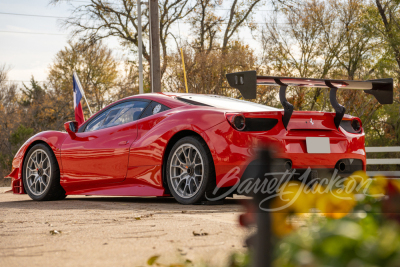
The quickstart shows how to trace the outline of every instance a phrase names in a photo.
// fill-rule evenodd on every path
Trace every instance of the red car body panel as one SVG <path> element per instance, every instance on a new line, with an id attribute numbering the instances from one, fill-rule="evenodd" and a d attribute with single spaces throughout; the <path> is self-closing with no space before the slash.
<path id="1" fill-rule="evenodd" d="M 13 160 L 12 165 L 12 171 L 7 177 L 12 179 L 12 185 L 11 183 L 13 193 L 18 194 L 25 194 L 22 181 L 22 170 L 25 156 L 29 148 L 35 144 L 40 143 L 45 143 L 51 148 L 54 153 L 59 164 L 60 170 L 62 173 L 61 155 L 60 153 L 62 144 L 69 134 L 63 132 L 53 131 L 46 131 L 37 134 L 28 139 L 21 147 L 16 154 Z"/>
<path id="2" fill-rule="evenodd" d="M 240 171 L 236 174 L 240 178 L 249 163 L 255 158 L 258 148 L 265 146 L 272 147 L 276 151 L 275 157 L 279 158 L 290 159 L 293 163 L 292 168 L 297 169 L 303 169 L 309 167 L 313 169 L 333 169 L 339 160 L 349 158 L 362 160 L 364 171 L 366 167 L 366 156 L 364 144 L 364 133 L 356 134 L 352 134 L 348 133 L 341 128 L 338 130 L 320 130 L 308 129 L 308 126 L 293 133 L 294 129 L 286 131 L 281 120 L 278 126 L 267 132 L 241 132 L 234 129 L 228 124 L 224 123 L 218 125 L 206 131 L 205 134 L 212 142 L 208 143 L 213 156 L 216 172 L 216 177 L 217 185 L 223 185 L 218 182 L 236 166 L 241 166 Z M 330 137 L 330 144 L 331 152 L 328 157 L 327 154 L 308 154 L 306 146 L 306 137 Z M 307 116 L 308 121 L 311 117 L 321 116 L 318 112 L 310 113 Z M 233 186 L 236 180 L 232 179 L 227 183 L 222 186 Z M 334 114 L 328 113 L 321 113 L 325 116 L 331 116 L 333 121 Z M 275 112 L 276 117 L 282 116 L 284 112 Z M 269 112 L 267 117 L 272 118 L 274 113 Z M 244 113 L 247 118 L 249 114 Z M 303 120 L 304 125 L 306 120 Z"/>
<path id="3" fill-rule="evenodd" d="M 173 94 L 148 94 L 130 97 L 126 99 L 145 99 L 157 101 L 171 109 L 125 124 L 90 132 L 78 132 L 75 137 L 64 132 L 50 131 L 40 133 L 27 140 L 15 156 L 11 173 L 13 193 L 24 194 L 21 172 L 25 155 L 30 147 L 38 142 L 45 142 L 53 150 L 60 167 L 60 181 L 67 194 L 137 196 L 162 196 L 167 194 L 163 180 L 163 169 L 168 147 L 175 136 L 184 133 L 196 134 L 202 137 L 209 147 L 215 166 L 217 185 L 221 187 L 232 186 L 238 181 L 233 179 L 226 182 L 224 177 L 236 167 L 240 167 L 236 174 L 239 179 L 250 162 L 254 160 L 258 149 L 262 146 L 272 146 L 276 152 L 275 157 L 289 159 L 293 162 L 293 168 L 299 168 L 332 169 L 340 159 L 360 159 L 365 170 L 366 157 L 364 145 L 364 132 L 357 134 L 348 133 L 340 127 L 336 129 L 333 120 L 335 113 L 315 112 L 294 112 L 286 131 L 281 120 L 284 111 L 253 112 L 241 113 L 247 118 L 278 118 L 278 123 L 272 130 L 261 132 L 239 131 L 233 128 L 224 115 L 231 111 L 209 107 L 189 105 L 175 99 Z M 331 152 L 328 157 L 324 154 L 307 154 L 306 137 L 329 137 Z M 352 119 L 350 115 L 343 119 Z"/>

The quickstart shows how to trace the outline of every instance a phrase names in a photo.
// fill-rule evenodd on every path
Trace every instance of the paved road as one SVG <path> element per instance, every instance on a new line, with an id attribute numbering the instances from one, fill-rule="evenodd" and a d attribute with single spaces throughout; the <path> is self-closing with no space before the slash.
<path id="1" fill-rule="evenodd" d="M 178 204 L 171 198 L 130 198 L 69 196 L 64 201 L 46 202 L 34 202 L 26 195 L 15 195 L 3 192 L 8 188 L 0 188 L 0 266 L 146 266 L 147 259 L 154 255 L 160 255 L 159 263 L 177 263 L 189 259 L 195 262 L 207 262 L 215 266 L 222 266 L 233 251 L 243 251 L 244 239 L 249 233 L 238 225 L 238 217 L 242 209 L 235 199 L 226 200 L 224 205 L 216 206 L 186 206 Z M 195 236 L 193 232 L 200 235 Z"/>

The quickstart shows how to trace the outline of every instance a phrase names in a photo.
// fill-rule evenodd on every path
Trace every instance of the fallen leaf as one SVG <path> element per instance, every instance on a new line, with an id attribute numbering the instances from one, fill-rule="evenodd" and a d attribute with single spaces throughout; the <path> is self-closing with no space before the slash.
<path id="1" fill-rule="evenodd" d="M 57 235 L 62 233 L 62 231 L 58 230 L 52 230 L 50 231 L 49 231 L 51 235 Z"/>
<path id="2" fill-rule="evenodd" d="M 204 232 L 198 233 L 194 231 L 193 230 L 193 235 L 196 236 L 206 236 L 209 234 Z"/>
<path id="3" fill-rule="evenodd" d="M 135 217 L 135 220 L 141 220 L 141 218 L 139 217 Z"/>
<path id="4" fill-rule="evenodd" d="M 160 256 L 161 255 L 153 255 L 155 256 L 150 257 L 147 262 L 148 265 L 153 265 Z"/>

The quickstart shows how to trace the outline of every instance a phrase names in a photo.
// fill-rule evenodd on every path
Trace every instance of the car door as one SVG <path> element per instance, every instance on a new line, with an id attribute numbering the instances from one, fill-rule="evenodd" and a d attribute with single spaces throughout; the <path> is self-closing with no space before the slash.
<path id="1" fill-rule="evenodd" d="M 146 134 L 163 119 L 163 112 L 169 110 L 170 108 L 162 104 L 155 101 L 152 101 L 143 112 L 137 124 L 138 132 L 138 136 L 131 146 L 130 151 L 129 162 L 127 174 L 127 179 L 131 180 L 134 183 L 139 184 L 143 187 L 137 187 L 130 193 L 137 195 L 156 195 L 163 194 L 164 190 L 162 186 L 161 169 L 162 166 L 159 160 L 160 156 L 162 156 L 165 141 L 155 135 L 147 136 Z M 144 137 L 146 141 L 143 140 Z"/>
<path id="2" fill-rule="evenodd" d="M 120 182 L 125 179 L 129 157 L 129 150 L 130 146 L 137 136 L 137 127 L 136 122 L 150 101 L 143 100 L 132 100 L 118 103 L 108 108 L 99 114 L 89 122 L 83 125 L 84 131 L 80 129 L 75 138 L 71 137 L 66 139 L 63 144 L 61 150 L 61 156 L 63 171 L 63 183 L 71 190 L 76 190 L 87 187 L 97 187 L 106 184 Z"/>
<path id="3" fill-rule="evenodd" d="M 160 103 L 155 101 L 151 101 L 151 102 L 143 112 L 140 117 L 140 120 L 137 125 L 138 129 L 138 137 L 136 141 L 138 141 L 150 130 L 158 123 L 162 120 L 162 117 L 158 115 L 158 114 L 170 109 L 170 108 Z M 158 154 L 160 149 L 156 149 L 151 153 L 146 153 L 146 148 L 136 147 L 135 143 L 131 143 L 131 147 L 129 163 L 129 166 L 148 166 L 153 164 L 153 160 L 151 160 L 155 154 Z"/>

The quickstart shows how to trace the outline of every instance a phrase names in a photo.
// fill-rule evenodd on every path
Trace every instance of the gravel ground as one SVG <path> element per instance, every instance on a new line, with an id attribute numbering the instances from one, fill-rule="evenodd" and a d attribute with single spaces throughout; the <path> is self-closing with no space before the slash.
<path id="1" fill-rule="evenodd" d="M 0 178 L 0 188 L 3 187 L 10 187 L 11 185 L 11 179 L 8 179 Z"/>
<path id="2" fill-rule="evenodd" d="M 201 205 L 191 206 L 180 205 L 173 198 L 100 197 L 68 196 L 65 200 L 50 202 L 34 202 L 26 195 L 15 195 L 3 192 L 10 189 L 2 187 L 0 191 L 0 266 L 142 266 L 146 266 L 149 258 L 155 255 L 160 255 L 158 262 L 167 264 L 183 262 L 187 259 L 197 263 L 203 262 L 215 266 L 223 266 L 232 252 L 244 251 L 244 241 L 249 232 L 238 225 L 238 216 L 243 208 L 237 203 L 238 198 L 225 200 L 225 204 L 208 206 Z"/>

